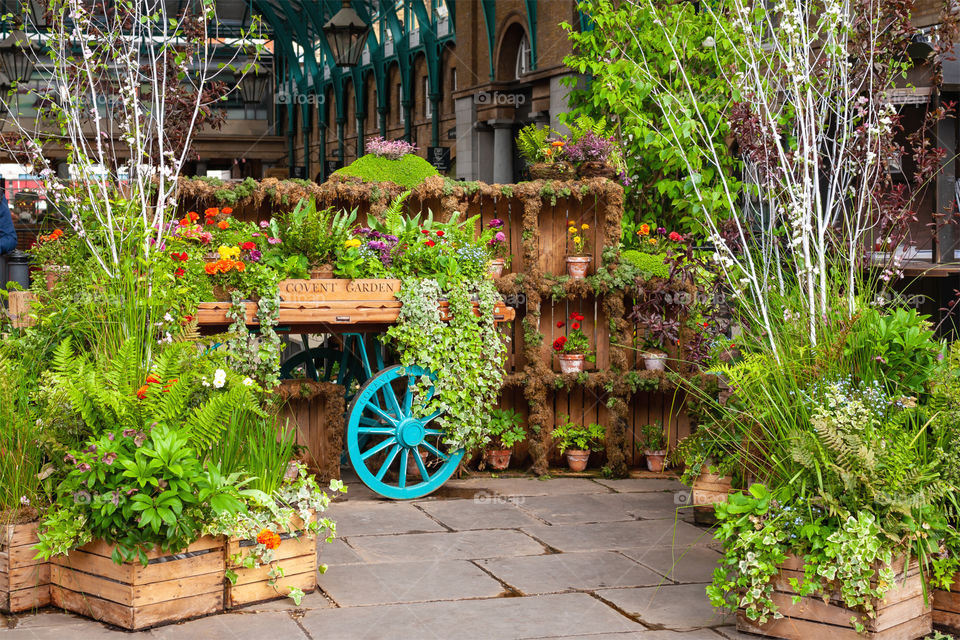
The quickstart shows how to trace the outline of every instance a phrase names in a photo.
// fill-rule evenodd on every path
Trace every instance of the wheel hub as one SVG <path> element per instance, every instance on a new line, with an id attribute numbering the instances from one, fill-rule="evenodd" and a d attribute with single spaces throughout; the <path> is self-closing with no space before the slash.
<path id="1" fill-rule="evenodd" d="M 425 428 L 421 422 L 412 418 L 407 418 L 401 422 L 397 430 L 397 438 L 400 444 L 406 447 L 411 448 L 416 446 L 423 442 L 425 434 Z"/>

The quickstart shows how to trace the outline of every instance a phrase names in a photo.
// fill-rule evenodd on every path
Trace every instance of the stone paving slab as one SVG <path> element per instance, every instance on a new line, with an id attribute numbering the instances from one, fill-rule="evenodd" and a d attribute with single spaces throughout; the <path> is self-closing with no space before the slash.
<path id="1" fill-rule="evenodd" d="M 685 548 L 677 547 L 644 547 L 628 549 L 619 549 L 620 553 L 638 562 L 677 583 L 708 583 L 712 581 L 714 569 L 717 568 L 721 556 L 716 550 L 706 546 L 697 545 Z"/>
<path id="2" fill-rule="evenodd" d="M 455 531 L 482 529 L 508 529 L 543 524 L 535 518 L 525 513 L 514 502 L 498 497 L 484 498 L 475 500 L 449 500 L 417 503 L 417 507 L 425 511 L 432 517 Z M 515 499 L 521 503 L 532 498 L 520 497 Z"/>
<path id="3" fill-rule="evenodd" d="M 610 493 L 612 489 L 589 478 L 553 478 L 544 480 L 528 477 L 505 478 L 475 477 L 466 479 L 452 479 L 445 483 L 445 487 L 461 489 L 484 490 L 491 495 L 516 496 L 568 495 L 590 493 Z"/>
<path id="4" fill-rule="evenodd" d="M 553 593 L 574 590 L 590 590 L 608 587 L 652 586 L 664 583 L 664 577 L 619 554 L 612 552 L 582 552 L 485 560 L 476 562 L 499 579 L 527 595 Z"/>
<path id="5" fill-rule="evenodd" d="M 682 510 L 679 514 L 672 493 L 623 493 L 558 496 L 527 497 L 518 502 L 518 506 L 523 510 L 551 524 L 559 525 L 638 520 L 639 519 L 670 519 L 681 518 L 686 515 Z"/>
<path id="6" fill-rule="evenodd" d="M 171 625 L 154 629 L 151 635 L 157 640 L 263 640 L 267 639 L 288 640 L 308 639 L 306 635 L 289 614 L 281 612 L 262 612 L 256 614 L 230 613 L 207 617 L 176 625 Z"/>
<path id="7" fill-rule="evenodd" d="M 318 562 L 329 566 L 364 563 L 364 561 L 345 540 L 338 538 L 329 543 L 325 542 L 324 539 L 318 536 Z"/>
<path id="8" fill-rule="evenodd" d="M 656 587 L 648 587 L 598 590 L 596 594 L 628 614 L 636 617 L 645 624 L 677 631 L 685 631 L 728 624 L 732 621 L 732 617 L 717 613 L 710 604 L 703 584 L 690 584 L 688 585 L 667 585 Z"/>
<path id="9" fill-rule="evenodd" d="M 332 504 L 326 513 L 336 524 L 336 535 L 343 538 L 359 535 L 376 535 L 445 531 L 447 530 L 410 503 L 359 501 Z"/>
<path id="10" fill-rule="evenodd" d="M 528 536 L 518 531 L 508 530 L 495 530 L 442 533 L 412 534 L 401 536 L 359 536 L 350 539 L 350 544 L 366 562 L 431 562 L 441 559 L 477 559 L 542 554 L 546 552 L 543 546 Z"/>
<path id="11" fill-rule="evenodd" d="M 293 613 L 299 610 L 305 610 L 325 608 L 331 608 L 336 606 L 327 599 L 327 597 L 318 589 L 313 592 L 305 594 L 301 601 L 300 605 L 296 605 L 294 601 L 288 597 L 252 604 L 237 608 L 231 611 L 241 613 L 278 612 Z"/>
<path id="12" fill-rule="evenodd" d="M 655 630 L 595 635 L 591 634 L 585 635 L 567 636 L 537 639 L 536 640 L 652 640 L 723 640 L 722 636 L 718 635 L 716 631 L 707 629 L 678 632 L 666 630 Z M 760 640 L 758 636 L 753 636 L 750 640 Z"/>
<path id="13" fill-rule="evenodd" d="M 364 565 L 347 565 L 331 567 L 318 581 L 324 592 L 338 605 L 344 607 L 398 603 L 406 603 L 495 597 L 503 594 L 505 590 L 503 586 L 475 565 L 465 560 L 440 560 L 431 562 L 387 563 Z"/>
<path id="14" fill-rule="evenodd" d="M 420 639 L 495 640 L 563 637 L 577 634 L 587 629 L 598 634 L 642 630 L 642 626 L 626 618 L 588 594 L 571 593 L 556 595 L 380 606 L 376 607 L 358 607 L 311 611 L 302 618 L 301 624 L 313 638 L 335 638 L 339 640 L 373 640 Z"/>
<path id="15" fill-rule="evenodd" d="M 712 540 L 709 533 L 685 522 L 675 522 L 667 520 L 652 520 L 648 521 L 615 522 L 594 524 L 524 527 L 523 530 L 549 546 L 561 552 L 600 550 L 612 550 L 644 546 L 679 546 L 684 547 L 694 544 L 706 544 Z"/>
<path id="16" fill-rule="evenodd" d="M 598 478 L 593 481 L 612 490 L 618 492 L 658 492 L 667 491 L 674 492 L 689 491 L 689 489 L 677 480 L 669 478 L 640 478 L 610 479 Z"/>

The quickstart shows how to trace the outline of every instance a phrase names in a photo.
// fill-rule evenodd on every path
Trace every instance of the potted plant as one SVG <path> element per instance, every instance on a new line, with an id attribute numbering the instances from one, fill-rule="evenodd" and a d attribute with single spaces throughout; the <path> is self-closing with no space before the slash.
<path id="1" fill-rule="evenodd" d="M 679 338 L 680 322 L 674 319 L 668 319 L 657 313 L 652 312 L 640 316 L 640 320 L 645 328 L 645 335 L 639 339 L 644 348 L 640 351 L 640 357 L 643 361 L 646 369 L 653 371 L 664 371 L 668 354 L 664 350 L 664 344 L 676 344 Z"/>
<path id="2" fill-rule="evenodd" d="M 591 451 L 599 451 L 605 437 L 605 428 L 601 425 L 592 422 L 589 426 L 583 426 L 575 422 L 570 421 L 569 415 L 563 415 L 561 423 L 554 428 L 553 435 L 557 442 L 560 453 L 565 454 L 569 469 L 574 472 L 581 472 L 585 470 Z"/>
<path id="3" fill-rule="evenodd" d="M 648 470 L 652 472 L 663 472 L 665 465 L 665 461 L 667 454 L 667 442 L 660 419 L 651 424 L 641 426 L 641 440 L 638 444 L 643 450 Z"/>
<path id="4" fill-rule="evenodd" d="M 604 177 L 609 178 L 626 175 L 626 165 L 621 152 L 617 145 L 613 127 L 609 120 L 601 118 L 595 119 L 582 112 L 569 126 L 571 141 L 564 149 L 564 157 L 576 166 L 579 177 L 584 178 Z"/>
<path id="5" fill-rule="evenodd" d="M 487 427 L 491 437 L 491 441 L 486 453 L 486 461 L 494 470 L 502 470 L 508 468 L 512 452 L 512 447 L 526 439 L 526 434 L 521 425 L 522 417 L 519 413 L 512 409 L 505 409 L 493 408 L 488 413 Z"/>
<path id="6" fill-rule="evenodd" d="M 565 374 L 583 372 L 586 360 L 593 361 L 594 357 L 590 352 L 589 340 L 581 328 L 584 316 L 575 312 L 570 315 L 570 324 L 568 334 L 557 337 L 553 344 L 553 348 L 558 354 L 561 372 Z M 559 321 L 556 327 L 561 328 L 566 326 L 563 321 Z"/>
<path id="7" fill-rule="evenodd" d="M 70 267 L 62 264 L 65 257 L 65 253 L 69 248 L 62 229 L 57 228 L 47 235 L 40 235 L 31 250 L 35 263 L 41 263 L 45 278 L 47 291 L 52 291 L 56 284 L 63 275 L 70 271 Z"/>
<path id="8" fill-rule="evenodd" d="M 582 279 L 586 276 L 587 270 L 592 259 L 588 251 L 589 241 L 585 233 L 589 228 L 588 223 L 583 223 L 578 227 L 573 221 L 568 224 L 568 249 L 566 259 L 566 263 L 568 274 L 572 279 Z"/>
<path id="9" fill-rule="evenodd" d="M 336 212 L 329 208 L 317 210 L 315 200 L 302 199 L 292 213 L 286 217 L 282 237 L 284 251 L 290 256 L 305 256 L 311 279 L 328 279 L 334 277 L 334 258 L 336 250 L 343 246 L 352 237 L 351 228 L 356 219 L 357 210 Z"/>
<path id="10" fill-rule="evenodd" d="M 490 250 L 492 257 L 487 267 L 487 273 L 496 278 L 502 277 L 503 271 L 509 260 L 507 241 L 506 236 L 502 229 L 504 225 L 503 220 L 496 218 L 487 223 L 490 235 L 487 245 Z"/>
<path id="11" fill-rule="evenodd" d="M 539 126 L 531 124 L 519 130 L 517 141 L 517 147 L 520 154 L 528 163 L 528 168 L 531 178 L 538 179 L 568 180 L 575 176 L 575 172 L 572 166 L 563 159 L 564 155 L 563 151 L 566 141 L 560 138 L 550 139 L 554 132 L 548 125 Z"/>

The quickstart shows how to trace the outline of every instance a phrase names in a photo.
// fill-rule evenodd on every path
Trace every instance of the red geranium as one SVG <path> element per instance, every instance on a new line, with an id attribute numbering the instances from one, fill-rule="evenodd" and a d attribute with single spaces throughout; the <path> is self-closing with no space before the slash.
<path id="1" fill-rule="evenodd" d="M 431 247 L 435 246 L 436 243 L 432 240 L 427 240 L 425 243 L 426 246 Z"/>
<path id="2" fill-rule="evenodd" d="M 579 330 L 581 326 L 579 322 L 573 322 L 571 326 L 572 329 L 575 330 Z"/>
<path id="3" fill-rule="evenodd" d="M 674 232 L 670 232 L 669 237 L 668 235 L 669 240 L 676 242 L 682 242 L 683 240 L 683 236 L 677 232 L 673 231 Z"/>
<path id="4" fill-rule="evenodd" d="M 242 243 L 240 248 L 244 250 L 252 250 L 256 248 L 256 244 L 253 241 L 250 241 Z"/>
<path id="5" fill-rule="evenodd" d="M 176 277 L 181 277 L 185 274 L 185 270 L 181 267 L 174 272 L 174 273 Z"/>
<path id="6" fill-rule="evenodd" d="M 561 351 L 566 343 L 567 341 L 566 336 L 560 336 L 554 341 L 553 346 L 554 351 Z"/>
<path id="7" fill-rule="evenodd" d="M 429 230 L 425 229 L 422 229 L 421 232 L 423 234 L 429 234 Z"/>
<path id="8" fill-rule="evenodd" d="M 441 231 L 437 231 L 436 234 L 439 238 L 440 237 L 444 236 L 444 231 L 440 230 Z"/>
<path id="9" fill-rule="evenodd" d="M 558 329 L 563 327 L 565 323 L 562 321 L 558 321 L 556 325 Z"/>

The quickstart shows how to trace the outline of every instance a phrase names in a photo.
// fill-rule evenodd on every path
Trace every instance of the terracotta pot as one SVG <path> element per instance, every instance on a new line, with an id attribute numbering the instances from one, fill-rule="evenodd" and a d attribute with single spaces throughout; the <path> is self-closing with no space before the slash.
<path id="1" fill-rule="evenodd" d="M 487 450 L 487 462 L 493 470 L 503 470 L 508 468 L 513 450 L 507 449 L 501 450 Z"/>
<path id="2" fill-rule="evenodd" d="M 487 266 L 487 273 L 495 278 L 499 278 L 502 276 L 506 262 L 504 258 L 495 258 L 489 262 Z"/>
<path id="3" fill-rule="evenodd" d="M 574 472 L 581 472 L 586 469 L 590 453 L 590 451 L 578 450 L 566 450 L 566 456 L 569 469 Z"/>
<path id="4" fill-rule="evenodd" d="M 652 451 L 650 450 L 645 450 L 644 453 L 647 467 L 650 472 L 662 472 L 665 465 L 665 460 L 667 453 L 665 450 Z"/>
<path id="5" fill-rule="evenodd" d="M 665 368 L 665 364 L 667 356 L 665 353 L 659 352 L 644 352 L 642 356 L 645 368 L 651 371 L 663 371 Z"/>
<path id="6" fill-rule="evenodd" d="M 327 263 L 321 265 L 312 267 L 309 272 L 311 279 L 330 279 L 334 278 L 334 265 Z"/>
<path id="7" fill-rule="evenodd" d="M 584 370 L 585 358 L 585 354 L 559 354 L 560 368 L 563 374 L 582 372 Z"/>
<path id="8" fill-rule="evenodd" d="M 47 290 L 51 292 L 63 274 L 70 272 L 70 266 L 52 265 L 47 265 L 42 268 L 45 275 Z"/>
<path id="9" fill-rule="evenodd" d="M 529 173 L 531 178 L 535 180 L 570 180 L 574 178 L 576 174 L 573 168 L 568 162 L 561 161 L 550 163 L 536 163 L 529 166 Z"/>
<path id="10" fill-rule="evenodd" d="M 216 252 L 208 252 L 204 254 L 204 258 L 205 262 L 210 263 L 216 262 L 220 260 L 220 255 Z"/>
<path id="11" fill-rule="evenodd" d="M 612 178 L 616 176 L 616 171 L 610 164 L 604 161 L 587 161 L 578 166 L 578 173 L 581 178 L 592 178 L 599 177 Z"/>
<path id="12" fill-rule="evenodd" d="M 581 279 L 585 278 L 589 264 L 592 260 L 592 256 L 566 256 L 566 265 L 569 276 L 573 279 Z"/>

